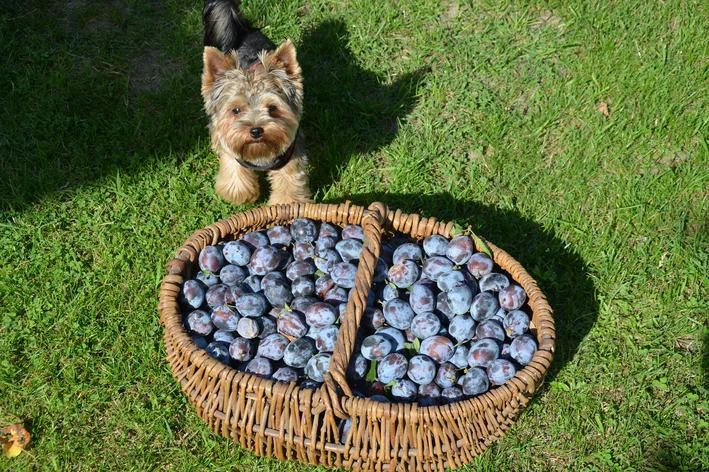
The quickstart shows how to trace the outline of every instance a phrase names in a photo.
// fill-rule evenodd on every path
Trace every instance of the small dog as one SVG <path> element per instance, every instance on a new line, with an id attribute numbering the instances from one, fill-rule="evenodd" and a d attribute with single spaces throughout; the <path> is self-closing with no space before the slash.
<path id="1" fill-rule="evenodd" d="M 241 15 L 238 0 L 205 0 L 202 19 L 204 27 L 204 65 L 201 90 L 208 118 L 212 147 L 219 156 L 220 166 L 214 189 L 224 199 L 235 204 L 253 203 L 259 198 L 259 185 L 256 171 L 267 171 L 271 189 L 269 204 L 312 201 L 307 172 L 308 162 L 303 135 L 299 125 L 302 114 L 303 82 L 301 69 L 296 59 L 296 51 L 290 39 L 278 47 L 258 29 L 251 26 Z"/>

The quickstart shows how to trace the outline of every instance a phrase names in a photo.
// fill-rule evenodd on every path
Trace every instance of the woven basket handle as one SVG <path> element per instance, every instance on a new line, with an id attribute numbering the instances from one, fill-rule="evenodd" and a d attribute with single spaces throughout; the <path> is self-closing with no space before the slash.
<path id="1" fill-rule="evenodd" d="M 380 202 L 370 204 L 362 219 L 361 225 L 364 232 L 363 248 L 360 257 L 353 293 L 348 302 L 342 323 L 339 331 L 335 350 L 330 361 L 330 372 L 326 375 L 325 384 L 325 392 L 331 402 L 331 406 L 339 416 L 343 417 L 347 416 L 341 410 L 339 401 L 338 386 L 340 387 L 344 396 L 353 396 L 346 378 L 346 371 L 355 346 L 355 341 L 361 318 L 366 306 L 367 296 L 371 288 L 373 275 L 378 261 L 381 244 L 382 225 L 387 216 L 388 208 Z"/>

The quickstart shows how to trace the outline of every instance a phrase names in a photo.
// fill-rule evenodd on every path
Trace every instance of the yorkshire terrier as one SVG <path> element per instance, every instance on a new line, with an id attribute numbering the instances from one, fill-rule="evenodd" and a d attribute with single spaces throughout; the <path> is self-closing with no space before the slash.
<path id="1" fill-rule="evenodd" d="M 235 204 L 253 203 L 259 198 L 259 183 L 256 171 L 265 171 L 271 186 L 269 204 L 312 201 L 307 172 L 308 163 L 303 134 L 299 127 L 302 114 L 303 82 L 301 69 L 296 59 L 296 51 L 290 39 L 278 47 L 258 29 L 251 26 L 241 15 L 238 0 L 205 0 L 202 20 L 204 27 L 204 65 L 201 90 L 208 119 L 212 147 L 218 155 L 220 164 L 214 190 L 224 199 Z"/>

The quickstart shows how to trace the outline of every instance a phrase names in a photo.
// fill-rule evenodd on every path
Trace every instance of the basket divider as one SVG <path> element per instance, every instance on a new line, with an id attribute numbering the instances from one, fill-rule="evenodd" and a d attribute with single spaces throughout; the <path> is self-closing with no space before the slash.
<path id="1" fill-rule="evenodd" d="M 341 410 L 338 386 L 345 397 L 352 397 L 352 392 L 346 379 L 346 373 L 355 345 L 355 341 L 361 318 L 366 306 L 367 296 L 371 287 L 373 274 L 378 261 L 381 244 L 382 225 L 386 218 L 387 210 L 386 206 L 380 203 L 372 203 L 362 218 L 362 226 L 364 234 L 363 247 L 354 286 L 354 291 L 348 302 L 338 335 L 335 349 L 330 362 L 330 370 L 325 378 L 324 393 L 325 401 L 330 404 L 337 416 L 344 418 L 348 416 Z"/>

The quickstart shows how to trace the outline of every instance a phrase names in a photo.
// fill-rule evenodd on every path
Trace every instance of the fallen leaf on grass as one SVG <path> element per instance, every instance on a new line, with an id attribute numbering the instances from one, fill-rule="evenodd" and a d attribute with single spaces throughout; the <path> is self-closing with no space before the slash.
<path id="1" fill-rule="evenodd" d="M 13 424 L 15 425 L 8 426 L 0 430 L 0 441 L 4 454 L 8 457 L 14 457 L 18 456 L 30 441 L 30 435 L 21 424 Z"/>
<path id="2" fill-rule="evenodd" d="M 597 110 L 600 112 L 605 116 L 608 117 L 610 116 L 608 105 L 606 102 L 602 102 L 598 105 Z"/>

